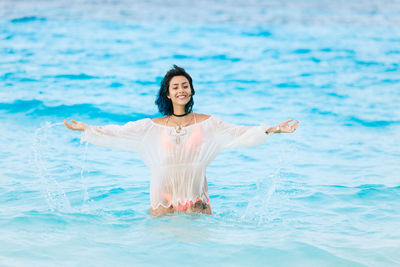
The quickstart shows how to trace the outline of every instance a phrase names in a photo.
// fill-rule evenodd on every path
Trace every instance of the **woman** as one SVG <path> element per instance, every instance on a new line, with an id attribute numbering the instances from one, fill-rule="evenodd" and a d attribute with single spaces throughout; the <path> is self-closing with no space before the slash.
<path id="1" fill-rule="evenodd" d="M 272 128 L 262 124 L 258 126 L 238 126 L 224 122 L 217 116 L 213 115 L 197 114 L 192 112 L 194 90 L 191 77 L 184 69 L 174 65 L 172 69 L 168 71 L 162 81 L 156 102 L 160 112 L 167 116 L 153 119 L 148 118 L 129 122 L 122 126 L 115 125 L 97 126 L 91 126 L 72 120 L 73 125 L 64 120 L 66 127 L 72 130 L 83 131 L 82 140 L 100 146 L 138 152 L 144 162 L 151 170 L 150 197 L 151 203 L 150 214 L 163 214 L 177 212 L 198 212 L 206 214 L 212 214 L 208 192 L 208 185 L 205 173 L 207 165 L 214 159 L 221 150 L 234 147 L 259 145 L 265 142 L 269 134 L 276 133 L 290 133 L 295 131 L 298 125 L 298 120 L 293 125 L 289 125 L 290 119 Z"/>

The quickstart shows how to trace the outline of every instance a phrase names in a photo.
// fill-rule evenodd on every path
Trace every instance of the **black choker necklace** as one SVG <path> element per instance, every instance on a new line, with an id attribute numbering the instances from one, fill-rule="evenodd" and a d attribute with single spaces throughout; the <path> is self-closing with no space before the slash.
<path id="1" fill-rule="evenodd" d="M 174 116 L 177 117 L 183 117 L 191 113 L 192 112 L 189 112 L 184 114 L 178 115 L 177 115 L 173 113 Z"/>

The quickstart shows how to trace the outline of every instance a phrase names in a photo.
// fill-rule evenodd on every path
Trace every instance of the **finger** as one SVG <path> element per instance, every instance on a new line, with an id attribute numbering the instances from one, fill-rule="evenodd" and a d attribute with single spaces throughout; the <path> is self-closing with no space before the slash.
<path id="1" fill-rule="evenodd" d="M 76 124 L 79 123 L 75 120 L 72 120 L 70 121 Z"/>
<path id="2" fill-rule="evenodd" d="M 65 120 L 65 124 L 68 129 L 74 130 L 75 128 L 74 129 L 74 125 L 71 124 L 66 121 Z"/>

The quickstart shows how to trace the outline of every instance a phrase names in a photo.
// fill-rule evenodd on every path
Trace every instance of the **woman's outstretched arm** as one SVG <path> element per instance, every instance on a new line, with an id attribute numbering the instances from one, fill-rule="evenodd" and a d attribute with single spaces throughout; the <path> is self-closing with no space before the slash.
<path id="1" fill-rule="evenodd" d="M 275 126 L 271 127 L 263 123 L 258 126 L 248 126 L 236 125 L 224 122 L 219 117 L 215 116 L 217 122 L 216 126 L 217 134 L 220 138 L 219 142 L 222 149 L 238 147 L 255 146 L 263 144 L 271 133 L 290 133 L 295 131 L 298 125 L 298 120 L 292 125 L 288 125 L 291 120 L 287 120 Z"/>
<path id="2" fill-rule="evenodd" d="M 144 119 L 136 121 L 131 121 L 123 125 L 116 125 L 112 124 L 101 126 L 96 126 L 88 125 L 82 122 L 71 120 L 72 124 L 65 120 L 64 121 L 65 126 L 69 129 L 76 131 L 82 131 L 82 135 L 81 140 L 85 141 L 98 146 L 129 151 L 138 152 L 141 148 L 141 142 L 146 133 L 148 129 L 148 119 Z"/>

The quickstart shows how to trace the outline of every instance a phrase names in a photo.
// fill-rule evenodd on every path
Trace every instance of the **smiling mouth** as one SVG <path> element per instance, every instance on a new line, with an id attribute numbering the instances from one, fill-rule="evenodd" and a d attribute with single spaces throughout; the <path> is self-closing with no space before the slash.
<path id="1" fill-rule="evenodd" d="M 183 99 L 187 97 L 186 95 L 180 95 L 175 98 L 182 99 Z"/>

